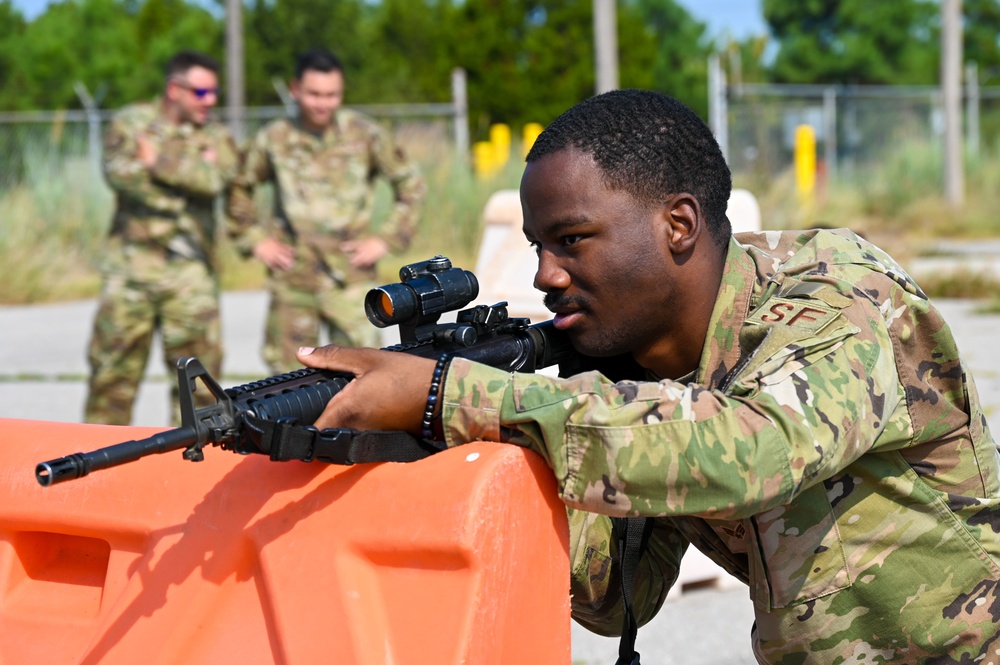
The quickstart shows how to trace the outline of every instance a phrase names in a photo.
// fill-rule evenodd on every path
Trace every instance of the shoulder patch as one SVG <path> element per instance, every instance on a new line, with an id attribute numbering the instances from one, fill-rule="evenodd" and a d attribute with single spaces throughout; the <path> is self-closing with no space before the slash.
<path id="1" fill-rule="evenodd" d="M 812 299 L 772 297 L 748 317 L 747 322 L 762 325 L 781 325 L 796 329 L 816 333 L 840 317 L 840 310 L 829 307 L 826 303 Z"/>

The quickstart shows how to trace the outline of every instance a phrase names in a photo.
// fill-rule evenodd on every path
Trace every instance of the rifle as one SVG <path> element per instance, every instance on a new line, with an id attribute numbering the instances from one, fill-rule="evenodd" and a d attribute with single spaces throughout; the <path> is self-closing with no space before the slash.
<path id="1" fill-rule="evenodd" d="M 179 358 L 176 367 L 180 391 L 181 427 L 156 434 L 148 438 L 124 442 L 86 453 L 77 453 L 37 464 L 34 475 L 42 487 L 86 476 L 91 472 L 132 462 L 148 455 L 183 449 L 184 460 L 203 461 L 203 448 L 210 445 L 241 454 L 268 454 L 275 462 L 293 459 L 345 464 L 373 461 L 413 461 L 439 450 L 441 445 L 399 432 L 365 432 L 343 428 L 319 430 L 311 426 L 322 413 L 326 405 L 353 377 L 348 374 L 305 368 L 224 390 L 196 358 Z M 400 343 L 384 349 L 434 358 L 446 353 L 511 371 L 529 372 L 559 364 L 561 377 L 601 366 L 574 352 L 566 335 L 547 322 L 531 325 L 528 318 L 509 318 L 505 301 L 491 306 L 480 305 L 457 312 L 455 323 L 438 323 L 441 313 L 462 309 L 479 295 L 478 281 L 472 272 L 454 267 L 448 258 L 441 255 L 402 267 L 399 272 L 401 282 L 374 288 L 365 297 L 365 313 L 376 327 L 399 326 Z M 196 409 L 194 395 L 199 379 L 216 402 Z M 614 360 L 604 373 L 611 376 L 618 363 Z"/>

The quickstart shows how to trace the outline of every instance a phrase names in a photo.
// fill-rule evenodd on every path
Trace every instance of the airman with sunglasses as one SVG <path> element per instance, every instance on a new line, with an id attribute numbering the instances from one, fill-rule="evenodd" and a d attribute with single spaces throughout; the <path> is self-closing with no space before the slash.
<path id="1" fill-rule="evenodd" d="M 197 356 L 216 376 L 221 367 L 218 278 L 214 264 L 215 202 L 234 176 L 238 163 L 238 151 L 226 127 L 210 120 L 210 112 L 218 100 L 218 63 L 207 55 L 187 50 L 173 56 L 166 65 L 163 95 L 156 101 L 131 105 L 116 113 L 104 137 L 104 174 L 116 197 L 101 299 L 88 354 L 91 370 L 85 413 L 85 422 L 129 425 L 135 396 L 146 365 L 154 330 L 159 329 L 168 368 L 180 356 Z M 175 394 L 173 412 L 175 425 L 179 417 Z"/>

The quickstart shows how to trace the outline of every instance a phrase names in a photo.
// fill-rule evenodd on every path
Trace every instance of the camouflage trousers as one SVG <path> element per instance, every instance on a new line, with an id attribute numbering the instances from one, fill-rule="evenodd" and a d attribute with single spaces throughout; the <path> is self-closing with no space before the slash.
<path id="1" fill-rule="evenodd" d="M 320 343 L 321 327 L 325 328 L 329 343 L 345 346 L 378 347 L 380 342 L 379 330 L 369 322 L 364 312 L 364 298 L 368 291 L 376 285 L 374 280 L 360 281 L 342 285 L 321 270 L 312 270 L 307 274 L 303 268 L 296 267 L 289 271 L 272 272 L 269 279 L 270 302 L 266 325 L 263 358 L 273 374 L 291 371 L 303 367 L 296 357 L 297 348 L 304 346 L 315 346 Z"/>
<path id="2" fill-rule="evenodd" d="M 195 355 L 213 376 L 219 378 L 222 358 L 219 306 L 219 288 L 216 276 L 203 263 L 196 261 L 173 261 L 145 267 L 141 272 L 130 268 L 112 271 L 106 276 L 88 353 L 91 372 L 84 416 L 85 422 L 121 425 L 130 425 L 133 407 L 139 384 L 144 374 L 155 330 L 159 330 L 163 345 L 164 358 L 173 386 L 171 392 L 171 425 L 179 426 L 178 388 L 172 371 L 178 358 Z M 196 395 L 196 404 L 203 405 L 214 402 L 203 388 Z"/>

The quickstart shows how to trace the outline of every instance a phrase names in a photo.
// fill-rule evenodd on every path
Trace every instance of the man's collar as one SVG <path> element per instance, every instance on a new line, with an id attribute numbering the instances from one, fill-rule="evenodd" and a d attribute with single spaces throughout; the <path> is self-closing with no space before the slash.
<path id="1" fill-rule="evenodd" d="M 306 126 L 302 119 L 301 113 L 296 114 L 293 119 L 294 126 L 301 131 L 322 141 L 328 140 L 333 135 L 341 135 L 341 113 L 335 112 L 330 126 L 326 127 L 322 132 L 318 132 Z"/>
<path id="2" fill-rule="evenodd" d="M 727 374 L 740 360 L 739 334 L 749 311 L 750 302 L 756 280 L 756 266 L 749 254 L 734 239 L 730 238 L 727 256 L 719 291 L 710 321 L 695 381 L 711 389 L 718 388 Z"/>
<path id="3" fill-rule="evenodd" d="M 171 134 L 176 133 L 183 136 L 189 135 L 196 130 L 205 126 L 211 121 L 211 117 L 206 121 L 205 125 L 196 125 L 189 120 L 175 121 L 167 114 L 167 102 L 162 96 L 158 96 L 153 99 L 152 103 L 156 111 L 156 119 L 155 121 L 163 133 Z"/>

